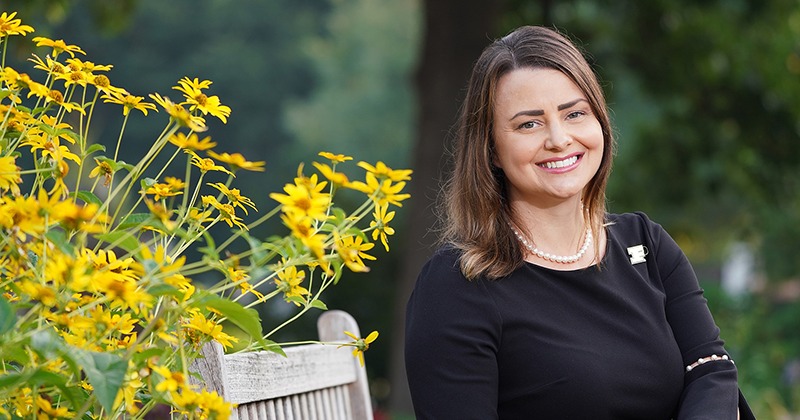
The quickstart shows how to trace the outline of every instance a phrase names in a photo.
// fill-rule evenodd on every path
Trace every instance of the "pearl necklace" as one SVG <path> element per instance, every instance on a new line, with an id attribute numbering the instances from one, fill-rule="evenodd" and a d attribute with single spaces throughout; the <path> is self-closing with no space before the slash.
<path id="1" fill-rule="evenodd" d="M 587 228 L 584 241 L 580 249 L 576 254 L 568 256 L 559 256 L 543 252 L 536 247 L 515 228 L 510 226 L 515 235 L 525 248 L 533 254 L 540 258 L 557 263 L 568 264 L 576 262 L 581 259 L 588 249 L 592 241 L 592 235 L 591 230 Z"/>

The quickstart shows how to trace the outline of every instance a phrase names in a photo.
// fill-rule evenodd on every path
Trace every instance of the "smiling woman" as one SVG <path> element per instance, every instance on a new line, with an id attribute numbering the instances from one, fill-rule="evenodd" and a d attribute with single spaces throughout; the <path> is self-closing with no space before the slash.
<path id="1" fill-rule="evenodd" d="M 495 166 L 502 170 L 509 182 L 508 198 L 512 207 L 525 207 L 521 202 L 518 206 L 517 201 L 549 205 L 553 200 L 560 201 L 574 196 L 573 201 L 579 201 L 582 189 L 596 173 L 600 165 L 604 146 L 602 128 L 581 91 L 566 75 L 557 70 L 524 68 L 512 71 L 501 78 L 498 83 L 495 100 L 494 125 Z"/>
<path id="2" fill-rule="evenodd" d="M 488 46 L 473 68 L 455 139 L 453 171 L 443 190 L 443 246 L 423 267 L 407 307 L 406 336 L 406 367 L 414 406 L 418 419 L 637 418 L 657 419 L 688 418 L 736 419 L 738 405 L 744 418 L 753 418 L 738 390 L 736 367 L 728 356 L 689 261 L 667 233 L 643 213 L 609 214 L 605 208 L 605 188 L 610 172 L 614 144 L 606 104 L 597 79 L 579 50 L 565 36 L 545 27 L 522 27 Z"/>

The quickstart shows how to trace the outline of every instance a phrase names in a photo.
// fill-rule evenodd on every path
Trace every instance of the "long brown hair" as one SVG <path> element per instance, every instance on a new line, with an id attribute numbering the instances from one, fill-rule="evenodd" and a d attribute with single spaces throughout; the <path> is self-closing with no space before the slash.
<path id="1" fill-rule="evenodd" d="M 593 112 L 602 127 L 604 146 L 600 167 L 585 189 L 582 197 L 589 226 L 595 238 L 599 238 L 606 212 L 606 184 L 611 171 L 614 145 L 614 139 L 604 96 L 596 76 L 583 55 L 571 41 L 553 29 L 535 26 L 524 26 L 495 41 L 485 49 L 473 67 L 466 94 L 458 119 L 452 153 L 453 164 L 451 173 L 442 188 L 442 242 L 461 250 L 460 267 L 464 275 L 471 279 L 481 276 L 494 279 L 508 275 L 524 261 L 524 251 L 509 226 L 515 221 L 507 197 L 505 176 L 501 170 L 493 165 L 495 152 L 492 131 L 496 87 L 502 76 L 517 68 L 546 68 L 560 71 L 572 80 L 586 96 Z M 595 241 L 595 256 L 599 257 L 599 241 Z"/>

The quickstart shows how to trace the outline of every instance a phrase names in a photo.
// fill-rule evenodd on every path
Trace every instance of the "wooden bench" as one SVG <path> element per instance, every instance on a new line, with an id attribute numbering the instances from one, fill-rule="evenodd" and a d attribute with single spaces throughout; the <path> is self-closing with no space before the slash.
<path id="1" fill-rule="evenodd" d="M 211 342 L 202 349 L 204 358 L 197 358 L 191 369 L 203 377 L 207 389 L 216 391 L 228 401 L 237 405 L 232 414 L 231 419 L 286 420 L 372 420 L 373 416 L 366 372 L 352 352 L 353 348 L 316 344 L 295 346 L 284 348 L 287 357 L 265 351 L 224 354 L 222 346 L 216 342 Z M 320 342 L 352 342 L 350 338 L 342 333 L 346 330 L 360 337 L 360 331 L 354 318 L 344 311 L 332 310 L 322 313 L 317 323 Z"/>

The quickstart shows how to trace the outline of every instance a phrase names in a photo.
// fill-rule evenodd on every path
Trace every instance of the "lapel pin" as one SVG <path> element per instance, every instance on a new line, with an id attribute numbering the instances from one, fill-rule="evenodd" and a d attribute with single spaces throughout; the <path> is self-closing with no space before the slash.
<path id="1" fill-rule="evenodd" d="M 627 251 L 630 256 L 630 261 L 633 265 L 641 263 L 646 262 L 645 257 L 648 253 L 647 249 L 642 245 L 636 245 L 628 248 L 627 247 Z"/>

